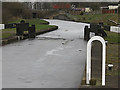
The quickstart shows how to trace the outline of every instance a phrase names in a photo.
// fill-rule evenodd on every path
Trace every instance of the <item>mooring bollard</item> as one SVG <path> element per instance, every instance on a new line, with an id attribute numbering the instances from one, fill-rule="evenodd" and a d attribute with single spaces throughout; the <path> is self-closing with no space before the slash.
<path id="1" fill-rule="evenodd" d="M 108 64 L 108 70 L 111 71 L 113 70 L 113 64 L 109 63 L 111 64 Z"/>
<path id="2" fill-rule="evenodd" d="M 35 25 L 31 25 L 33 26 L 29 27 L 29 32 L 28 30 L 29 36 L 29 38 L 35 38 L 36 34 L 35 27 Z"/>
<path id="3" fill-rule="evenodd" d="M 87 42 L 90 38 L 90 30 L 87 25 L 86 27 L 85 25 L 84 32 L 84 40 L 87 40 Z"/>

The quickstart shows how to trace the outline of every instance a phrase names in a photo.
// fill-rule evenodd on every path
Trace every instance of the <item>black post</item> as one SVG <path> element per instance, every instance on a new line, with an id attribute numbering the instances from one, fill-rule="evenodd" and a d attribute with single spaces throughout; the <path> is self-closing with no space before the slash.
<path id="1" fill-rule="evenodd" d="M 86 34 L 88 26 L 85 26 L 84 31 L 84 40 L 86 40 Z"/>
<path id="2" fill-rule="evenodd" d="M 86 33 L 86 40 L 88 41 L 90 38 L 90 30 L 89 27 Z"/>
<path id="3" fill-rule="evenodd" d="M 29 27 L 29 32 L 28 30 L 29 36 L 29 38 L 35 38 L 36 34 L 35 27 L 35 25 L 31 25 L 33 26 Z"/>
<path id="4" fill-rule="evenodd" d="M 19 23 L 17 24 L 16 25 L 16 35 L 18 36 L 22 36 L 23 34 L 23 30 L 21 28 L 21 24 Z"/>
<path id="5" fill-rule="evenodd" d="M 37 13 L 31 13 L 33 14 L 33 18 L 37 18 Z"/>
<path id="6" fill-rule="evenodd" d="M 84 40 L 87 40 L 87 42 L 90 38 L 90 30 L 87 25 L 86 27 L 85 25 L 84 32 Z"/>
<path id="7" fill-rule="evenodd" d="M 18 22 L 16 25 L 16 35 L 18 36 L 22 36 L 24 32 L 24 25 L 22 25 L 26 22 L 23 20 L 21 20 L 19 24 Z"/>

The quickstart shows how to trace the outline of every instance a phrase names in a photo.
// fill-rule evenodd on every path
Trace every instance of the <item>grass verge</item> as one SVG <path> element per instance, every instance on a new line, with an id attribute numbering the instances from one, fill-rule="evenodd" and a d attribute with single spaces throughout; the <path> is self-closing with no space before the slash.
<path id="1" fill-rule="evenodd" d="M 118 14 L 85 14 L 83 15 L 68 15 L 68 17 L 69 17 L 73 20 L 81 22 L 85 22 L 94 23 L 104 22 L 105 25 L 112 25 L 114 26 L 117 25 L 111 22 L 107 20 L 109 19 L 112 20 L 116 22 L 118 22 Z"/>
<path id="2" fill-rule="evenodd" d="M 106 31 L 105 32 L 107 33 L 107 37 L 105 37 L 105 41 L 106 39 L 109 43 L 113 44 L 112 43 L 116 44 L 115 43 L 117 44 L 120 43 L 119 37 L 119 33 L 112 32 Z"/>
<path id="3" fill-rule="evenodd" d="M 113 70 L 111 71 L 108 70 L 108 66 L 107 69 L 106 76 L 107 74 L 106 79 L 106 83 L 109 84 L 110 87 L 119 87 L 117 86 L 118 84 L 118 78 L 120 71 L 118 67 L 119 67 L 120 59 L 119 60 L 119 55 L 118 51 L 119 53 L 118 48 L 120 43 L 119 38 L 119 34 L 117 33 L 115 33 L 107 31 L 106 32 L 108 36 L 109 37 L 107 37 L 104 39 L 108 41 L 108 44 L 106 48 L 107 52 L 106 53 L 106 64 L 110 64 L 110 63 L 114 65 L 113 68 Z"/>

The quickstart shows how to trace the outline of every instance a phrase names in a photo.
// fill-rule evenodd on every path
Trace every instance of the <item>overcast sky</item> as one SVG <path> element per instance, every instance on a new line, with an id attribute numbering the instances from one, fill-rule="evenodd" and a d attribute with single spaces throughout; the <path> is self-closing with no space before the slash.
<path id="1" fill-rule="evenodd" d="M 0 0 L 0 1 L 5 2 L 35 2 L 33 1 L 38 2 L 119 2 L 120 0 Z"/>

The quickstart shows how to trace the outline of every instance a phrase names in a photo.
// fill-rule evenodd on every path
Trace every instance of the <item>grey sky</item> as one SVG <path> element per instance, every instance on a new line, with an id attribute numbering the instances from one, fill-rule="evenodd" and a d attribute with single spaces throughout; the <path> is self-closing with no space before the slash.
<path id="1" fill-rule="evenodd" d="M 33 1 L 38 2 L 119 2 L 120 0 L 0 0 L 0 1 L 5 2 L 35 2 Z"/>

